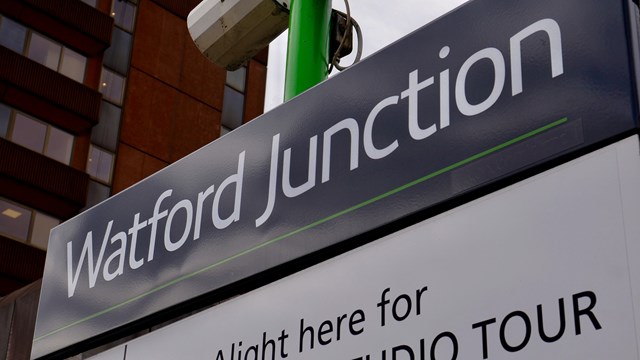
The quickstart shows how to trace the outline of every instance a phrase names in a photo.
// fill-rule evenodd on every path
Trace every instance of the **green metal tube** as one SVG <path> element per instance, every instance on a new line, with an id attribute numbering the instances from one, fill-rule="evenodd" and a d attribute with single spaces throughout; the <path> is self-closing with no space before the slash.
<path id="1" fill-rule="evenodd" d="M 287 101 L 315 85 L 323 81 L 328 77 L 330 16 L 332 7 L 331 0 L 291 0 L 290 11 L 286 74 L 284 99 Z"/>

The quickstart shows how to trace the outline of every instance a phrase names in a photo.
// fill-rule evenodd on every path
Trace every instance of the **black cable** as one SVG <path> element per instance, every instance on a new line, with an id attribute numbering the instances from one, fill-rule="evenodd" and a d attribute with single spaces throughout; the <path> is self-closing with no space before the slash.
<path id="1" fill-rule="evenodd" d="M 336 51 L 333 55 L 329 69 L 329 74 L 333 70 L 334 66 L 337 70 L 342 71 L 356 63 L 361 60 L 363 44 L 363 40 L 362 31 L 358 23 L 351 16 L 350 8 L 348 0 L 344 0 L 346 8 L 346 14 L 339 11 L 333 10 L 346 17 L 347 20 L 345 33 Z M 339 63 L 340 59 L 339 54 L 343 47 L 347 37 L 351 31 L 352 25 L 356 31 L 358 42 L 358 47 L 355 60 L 351 65 L 342 67 Z"/>

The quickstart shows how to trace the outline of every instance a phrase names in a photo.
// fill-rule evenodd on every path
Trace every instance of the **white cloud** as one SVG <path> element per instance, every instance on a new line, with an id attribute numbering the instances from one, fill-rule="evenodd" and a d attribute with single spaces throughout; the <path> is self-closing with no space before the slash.
<path id="1" fill-rule="evenodd" d="M 367 56 L 379 50 L 464 3 L 467 0 L 404 0 L 400 1 L 366 0 L 349 0 L 352 15 L 358 22 L 363 30 L 364 38 L 363 54 Z M 265 110 L 267 111 L 282 103 L 282 97 L 284 86 L 287 38 L 286 32 L 271 44 L 270 49 L 267 84 L 267 92 L 265 102 Z M 344 12 L 345 8 L 343 0 L 333 0 L 333 7 Z M 350 64 L 353 56 L 343 59 L 342 64 Z"/>

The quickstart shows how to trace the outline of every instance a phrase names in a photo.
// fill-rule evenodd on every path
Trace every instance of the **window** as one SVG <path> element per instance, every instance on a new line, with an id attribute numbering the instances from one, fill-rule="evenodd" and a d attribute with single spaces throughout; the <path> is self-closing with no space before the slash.
<path id="1" fill-rule="evenodd" d="M 62 46 L 36 33 L 32 33 L 29 44 L 27 53 L 27 57 L 53 70 L 57 70 L 59 65 L 61 50 L 62 52 Z"/>
<path id="2" fill-rule="evenodd" d="M 31 59 L 78 82 L 83 82 L 87 59 L 83 56 L 72 50 L 62 46 L 36 33 L 32 33 L 29 44 L 27 56 Z"/>
<path id="3" fill-rule="evenodd" d="M 127 75 L 130 58 L 130 53 L 132 42 L 132 35 L 114 26 L 113 30 L 111 46 L 105 51 L 104 56 L 103 64 L 108 67 L 123 75 Z"/>
<path id="4" fill-rule="evenodd" d="M 132 31 L 134 26 L 135 18 L 136 6 L 127 1 L 121 0 L 114 0 L 113 3 L 111 15 L 114 19 L 115 24 L 130 32 Z"/>
<path id="5" fill-rule="evenodd" d="M 221 132 L 221 136 L 235 129 L 243 124 L 244 108 L 245 95 L 244 95 L 246 80 L 247 67 L 242 67 L 234 71 L 227 71 L 226 85 L 224 91 L 223 106 L 221 118 L 222 123 Z"/>
<path id="6" fill-rule="evenodd" d="M 232 130 L 242 125 L 243 119 L 244 99 L 244 95 L 228 86 L 226 86 L 224 93 L 222 117 L 222 125 Z"/>
<path id="7" fill-rule="evenodd" d="M 70 163 L 74 140 L 73 136 L 63 131 L 53 127 L 49 127 L 49 133 L 44 154 L 49 157 L 65 164 L 69 164 Z"/>
<path id="8" fill-rule="evenodd" d="M 39 153 L 43 153 L 47 130 L 47 125 L 20 113 L 16 113 L 11 138 L 12 141 L 29 149 Z"/>
<path id="9" fill-rule="evenodd" d="M 49 238 L 51 229 L 60 224 L 60 221 L 57 219 L 39 212 L 34 211 L 34 218 L 30 240 L 30 243 L 34 246 L 41 249 L 46 250 L 48 245 Z"/>
<path id="10" fill-rule="evenodd" d="M 24 206 L 0 198 L 0 234 L 13 239 L 30 244 L 46 251 L 49 238 L 50 230 L 59 224 L 60 220 L 44 214 Z"/>
<path id="11" fill-rule="evenodd" d="M 87 173 L 93 178 L 107 184 L 111 183 L 111 178 L 113 166 L 114 155 L 91 144 L 89 152 L 89 156 L 87 164 Z"/>
<path id="12" fill-rule="evenodd" d="M 103 96 L 100 112 L 99 124 L 92 129 L 87 172 L 93 178 L 89 185 L 87 201 L 87 208 L 92 206 L 106 199 L 110 194 L 111 190 L 109 186 L 112 180 L 114 165 L 122 114 L 122 108 L 126 85 L 126 77 L 129 70 L 133 40 L 132 32 L 134 28 L 138 0 L 113 0 L 111 15 L 114 19 L 111 46 L 104 52 L 102 73 L 99 90 Z"/>
<path id="13" fill-rule="evenodd" d="M 109 187 L 92 180 L 89 181 L 87 200 L 85 209 L 92 207 L 105 200 L 110 196 L 110 189 Z"/>
<path id="14" fill-rule="evenodd" d="M 11 108 L 1 103 L 0 104 L 0 137 L 5 138 L 7 137 L 8 130 L 11 114 Z"/>
<path id="15" fill-rule="evenodd" d="M 5 17 L 0 17 L 0 44 L 14 51 L 19 53 L 23 53 L 24 49 L 24 45 L 27 34 L 27 28 Z"/>
<path id="16" fill-rule="evenodd" d="M 99 123 L 92 130 L 91 139 L 92 143 L 96 144 L 105 149 L 115 152 L 117 147 L 119 127 L 120 127 L 121 115 L 121 109 L 118 107 L 106 101 L 102 101 L 100 112 Z"/>
<path id="17" fill-rule="evenodd" d="M 83 82 L 86 68 L 87 58 L 72 50 L 52 40 L 5 17 L 0 16 L 0 44 L 37 62 L 78 82 Z"/>
<path id="18" fill-rule="evenodd" d="M 84 80 L 87 58 L 67 48 L 63 48 L 61 63 L 59 70 L 60 73 L 78 82 L 82 83 Z"/>
<path id="19" fill-rule="evenodd" d="M 4 200 L 0 198 L 0 233 L 14 239 L 26 242 L 29 237 L 29 231 L 32 213 L 30 209 L 21 206 Z"/>
<path id="20" fill-rule="evenodd" d="M 70 134 L 57 128 L 19 112 L 5 105 L 0 103 L 0 135 L 15 143 L 65 164 L 70 163 L 74 142 L 74 137 Z"/>
<path id="21" fill-rule="evenodd" d="M 247 71 L 246 67 L 242 67 L 234 71 L 227 71 L 226 84 L 239 91 L 240 92 L 244 93 L 245 89 L 246 77 L 246 71 Z"/>
<path id="22" fill-rule="evenodd" d="M 124 92 L 124 86 L 125 78 L 103 67 L 102 75 L 101 79 L 100 90 L 104 98 L 118 105 L 122 105 L 123 98 Z"/>

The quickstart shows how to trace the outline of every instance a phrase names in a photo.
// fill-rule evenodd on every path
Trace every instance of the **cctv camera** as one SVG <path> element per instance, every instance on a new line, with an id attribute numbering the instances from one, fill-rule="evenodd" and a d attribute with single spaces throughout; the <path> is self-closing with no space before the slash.
<path id="1" fill-rule="evenodd" d="M 289 11 L 289 0 L 204 0 L 188 14 L 187 23 L 189 32 L 198 49 L 210 60 L 214 63 L 229 70 L 235 70 L 259 51 L 265 47 L 288 27 Z"/>

